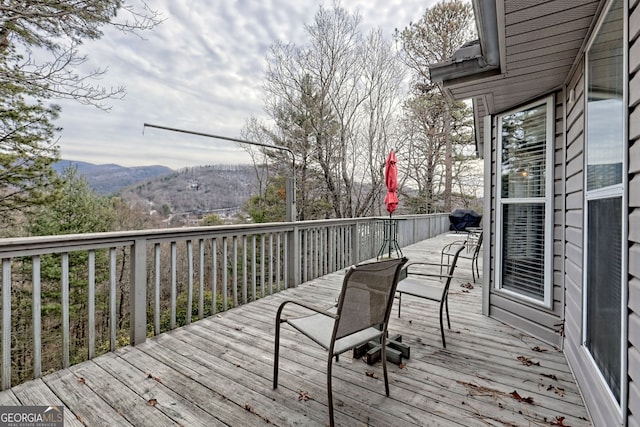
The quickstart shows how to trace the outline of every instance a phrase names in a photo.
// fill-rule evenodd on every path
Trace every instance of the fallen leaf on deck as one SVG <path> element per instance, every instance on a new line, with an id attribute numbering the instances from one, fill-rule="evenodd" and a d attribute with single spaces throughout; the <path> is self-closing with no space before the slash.
<path id="1" fill-rule="evenodd" d="M 524 397 L 520 396 L 518 392 L 514 390 L 510 395 L 513 398 L 518 401 L 530 404 L 533 404 L 534 402 L 533 398 L 531 397 Z"/>
<path id="2" fill-rule="evenodd" d="M 367 371 L 365 372 L 368 377 L 371 377 L 376 379 L 378 378 L 375 374 L 375 373 L 371 371 Z"/>
<path id="3" fill-rule="evenodd" d="M 474 286 L 469 282 L 465 283 L 464 283 L 460 285 L 461 287 L 469 289 L 474 289 Z"/>
<path id="4" fill-rule="evenodd" d="M 255 411 L 247 401 L 243 406 L 244 409 L 254 414 L 256 413 Z"/>
<path id="5" fill-rule="evenodd" d="M 148 373 L 147 376 L 147 378 L 152 379 L 160 383 L 162 383 L 162 380 L 158 377 L 153 376 L 151 373 Z"/>
<path id="6" fill-rule="evenodd" d="M 401 363 L 397 366 L 401 369 L 403 369 L 407 366 L 406 365 L 405 363 Z"/>
<path id="7" fill-rule="evenodd" d="M 517 358 L 523 365 L 528 366 L 534 365 L 539 366 L 540 366 L 540 363 L 539 362 L 535 362 L 528 358 L 524 356 L 518 356 Z"/>
<path id="8" fill-rule="evenodd" d="M 311 396 L 310 396 L 308 392 L 300 390 L 298 400 L 300 401 L 304 401 L 313 400 Z"/>
<path id="9" fill-rule="evenodd" d="M 568 427 L 564 422 L 565 417 L 558 416 L 557 418 L 549 423 L 553 426 Z"/>
<path id="10" fill-rule="evenodd" d="M 553 390 L 555 394 L 557 394 L 562 397 L 564 397 L 565 393 L 565 391 L 563 388 L 551 385 L 550 384 L 547 388 L 547 391 Z"/>
<path id="11" fill-rule="evenodd" d="M 536 346 L 531 349 L 531 350 L 537 352 L 545 352 L 549 350 L 542 348 L 538 346 Z"/>
<path id="12" fill-rule="evenodd" d="M 82 384 L 86 384 L 86 381 L 84 377 L 79 377 L 77 381 L 78 381 L 78 383 Z"/>
<path id="13" fill-rule="evenodd" d="M 541 374 L 542 376 L 553 380 L 557 380 L 557 377 L 553 374 Z"/>
<path id="14" fill-rule="evenodd" d="M 158 403 L 157 400 L 158 399 L 150 399 L 147 401 L 147 405 L 150 406 L 154 406 Z"/>

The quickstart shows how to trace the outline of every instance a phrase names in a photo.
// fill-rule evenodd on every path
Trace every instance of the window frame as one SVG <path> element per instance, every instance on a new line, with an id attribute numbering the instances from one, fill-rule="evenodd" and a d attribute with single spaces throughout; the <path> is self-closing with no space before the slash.
<path id="1" fill-rule="evenodd" d="M 588 265 L 588 249 L 589 229 L 588 205 L 591 201 L 615 198 L 620 197 L 622 205 L 621 210 L 621 252 L 622 256 L 620 278 L 621 294 L 620 309 L 621 320 L 620 329 L 620 394 L 619 401 L 614 395 L 591 352 L 587 346 L 588 333 L 587 329 L 588 299 L 588 268 L 582 268 L 582 280 L 583 286 L 582 303 L 581 348 L 588 360 L 592 365 L 597 377 L 608 394 L 610 401 L 618 411 L 620 417 L 624 420 L 628 405 L 628 381 L 626 380 L 628 368 L 628 342 L 627 338 L 628 332 L 628 283 L 626 279 L 628 272 L 628 240 L 624 237 L 628 235 L 628 175 L 628 150 L 629 146 L 628 125 L 629 120 L 628 99 L 628 58 L 629 54 L 628 35 L 628 5 L 627 0 L 621 0 L 623 12 L 623 28 L 622 32 L 623 44 L 622 75 L 623 79 L 622 114 L 622 178 L 620 183 L 588 191 L 588 176 L 587 171 L 589 158 L 588 154 L 589 144 L 588 109 L 589 95 L 589 52 L 598 36 L 615 0 L 609 0 L 605 6 L 584 50 L 584 115 L 583 214 L 583 267 Z"/>
<path id="2" fill-rule="evenodd" d="M 496 158 L 496 201 L 495 208 L 496 226 L 494 288 L 496 292 L 516 298 L 522 301 L 534 304 L 549 309 L 553 309 L 553 221 L 554 181 L 555 167 L 554 162 L 555 140 L 555 97 L 551 95 L 535 102 L 530 103 L 496 116 L 496 139 L 497 143 Z M 545 185 L 545 196 L 537 198 L 502 198 L 502 152 L 503 148 L 502 133 L 502 120 L 506 116 L 538 106 L 546 106 Z M 545 246 L 544 263 L 544 296 L 542 300 L 503 287 L 502 268 L 503 205 L 511 204 L 534 203 L 544 203 L 545 207 L 544 230 L 544 242 Z"/>

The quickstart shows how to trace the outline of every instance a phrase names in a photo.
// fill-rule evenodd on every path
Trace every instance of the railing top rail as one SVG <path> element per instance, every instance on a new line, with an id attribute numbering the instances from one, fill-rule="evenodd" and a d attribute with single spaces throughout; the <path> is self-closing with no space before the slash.
<path id="1" fill-rule="evenodd" d="M 285 232 L 295 229 L 301 230 L 314 228 L 347 225 L 377 221 L 381 217 L 363 217 L 359 218 L 348 218 L 253 224 L 240 224 L 175 228 L 92 233 L 8 238 L 0 239 L 0 258 L 50 253 L 103 248 L 117 246 L 130 246 L 137 240 L 145 240 L 150 244 L 168 241 L 221 237 L 233 235 L 251 235 L 255 234 Z M 441 214 L 430 214 L 428 215 L 400 215 L 393 218 L 406 219 L 443 215 Z"/>

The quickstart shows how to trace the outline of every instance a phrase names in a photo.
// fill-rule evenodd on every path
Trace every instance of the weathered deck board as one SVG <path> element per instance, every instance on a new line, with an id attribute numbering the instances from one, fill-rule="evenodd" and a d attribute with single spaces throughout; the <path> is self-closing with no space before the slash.
<path id="1" fill-rule="evenodd" d="M 7 405 L 65 404 L 67 425 L 111 426 L 115 425 L 252 426 L 276 425 L 289 426 L 327 425 L 328 420 L 326 397 L 326 352 L 285 325 L 282 330 L 278 389 L 272 390 L 274 320 L 277 307 L 285 299 L 297 299 L 324 306 L 335 304 L 344 272 L 336 272 L 300 286 L 161 335 L 135 347 L 128 347 L 0 393 L 0 403 Z M 411 345 L 411 356 L 402 367 L 389 364 L 390 397 L 385 396 L 381 365 L 371 366 L 344 353 L 334 365 L 333 376 L 336 425 L 407 426 L 539 426 L 550 425 L 581 426 L 590 425 L 582 400 L 562 352 L 511 327 L 481 315 L 481 287 L 479 282 L 470 290 L 459 286 L 471 281 L 471 266 L 463 260 L 450 296 L 451 329 L 446 331 L 448 349 L 441 348 L 437 305 L 405 295 L 402 306 L 402 318 L 397 318 L 397 304 L 392 314 L 391 332 L 403 334 L 403 341 Z M 412 261 L 440 261 L 439 249 L 455 237 L 443 235 L 402 249 Z"/>

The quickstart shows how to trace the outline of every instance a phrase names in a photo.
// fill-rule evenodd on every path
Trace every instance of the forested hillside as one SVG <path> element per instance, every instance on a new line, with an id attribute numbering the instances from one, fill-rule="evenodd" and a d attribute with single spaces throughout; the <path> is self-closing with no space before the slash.
<path id="1" fill-rule="evenodd" d="M 137 167 L 126 167 L 115 164 L 102 164 L 98 165 L 86 162 L 71 160 L 61 160 L 52 166 L 59 174 L 66 168 L 71 166 L 76 168 L 79 174 L 84 177 L 91 188 L 101 195 L 109 195 L 130 186 L 145 180 L 167 175 L 175 171 L 167 167 L 158 165 Z"/>
<path id="2" fill-rule="evenodd" d="M 143 204 L 151 211 L 156 211 L 165 216 L 172 214 L 186 214 L 199 216 L 209 213 L 222 213 L 234 211 L 245 204 L 248 199 L 259 192 L 257 177 L 253 166 L 247 165 L 210 165 L 207 166 L 187 168 L 156 178 L 144 181 L 121 191 L 120 196 L 131 205 Z"/>

